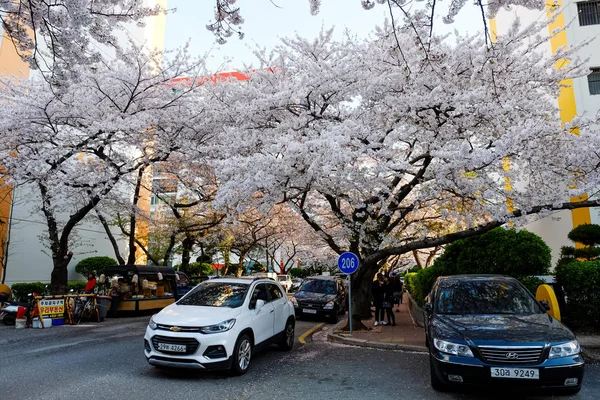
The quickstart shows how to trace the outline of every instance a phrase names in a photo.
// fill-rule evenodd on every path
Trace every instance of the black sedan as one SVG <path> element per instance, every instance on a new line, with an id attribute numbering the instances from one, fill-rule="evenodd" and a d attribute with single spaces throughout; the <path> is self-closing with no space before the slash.
<path id="1" fill-rule="evenodd" d="M 304 316 L 311 316 L 326 317 L 329 321 L 333 323 L 337 322 L 338 315 L 346 311 L 347 296 L 345 287 L 341 280 L 330 276 L 314 276 L 306 279 L 302 284 L 292 299 L 292 302 L 295 308 L 295 314 L 297 318 Z"/>
<path id="2" fill-rule="evenodd" d="M 475 384 L 482 385 L 494 384 L 515 386 L 552 388 L 568 393 L 576 393 L 580 390 L 584 374 L 584 361 L 581 355 L 580 346 L 572 332 L 560 322 L 547 314 L 545 305 L 541 303 L 515 278 L 496 275 L 459 275 L 438 277 L 425 303 L 426 341 L 429 350 L 432 387 L 437 390 L 444 390 L 451 386 Z"/>

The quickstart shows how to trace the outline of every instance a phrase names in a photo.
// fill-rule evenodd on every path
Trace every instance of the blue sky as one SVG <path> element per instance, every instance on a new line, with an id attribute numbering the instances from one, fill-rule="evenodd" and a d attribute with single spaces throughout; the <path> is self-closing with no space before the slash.
<path id="1" fill-rule="evenodd" d="M 257 46 L 269 49 L 279 44 L 281 37 L 291 37 L 297 33 L 306 38 L 313 38 L 318 35 L 322 27 L 326 28 L 335 27 L 335 36 L 341 36 L 346 28 L 359 37 L 365 37 L 378 25 L 382 25 L 385 18 L 390 13 L 386 6 L 377 4 L 374 9 L 367 11 L 362 8 L 360 0 L 322 0 L 321 11 L 317 16 L 310 15 L 309 0 L 238 0 L 235 5 L 240 6 L 245 23 L 241 26 L 246 38 L 241 40 L 234 36 L 224 45 L 216 44 L 212 33 L 206 29 L 206 25 L 214 20 L 214 0 L 168 0 L 168 8 L 177 8 L 176 12 L 168 15 L 165 39 L 165 49 L 173 49 L 183 45 L 189 40 L 192 54 L 201 55 L 207 54 L 207 68 L 212 72 L 241 69 L 245 66 L 256 62 L 251 50 Z M 455 24 L 450 27 L 438 21 L 437 25 L 441 31 L 448 31 L 455 28 L 462 32 L 466 30 L 473 33 L 481 28 L 481 12 L 469 3 L 461 13 Z"/>

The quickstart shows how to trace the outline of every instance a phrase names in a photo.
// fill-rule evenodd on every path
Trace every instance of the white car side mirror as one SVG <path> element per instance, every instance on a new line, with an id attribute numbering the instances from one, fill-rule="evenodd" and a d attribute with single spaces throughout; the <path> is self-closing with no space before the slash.
<path id="1" fill-rule="evenodd" d="M 256 302 L 255 309 L 257 313 L 261 310 L 260 309 L 267 303 L 263 300 L 259 299 Z"/>

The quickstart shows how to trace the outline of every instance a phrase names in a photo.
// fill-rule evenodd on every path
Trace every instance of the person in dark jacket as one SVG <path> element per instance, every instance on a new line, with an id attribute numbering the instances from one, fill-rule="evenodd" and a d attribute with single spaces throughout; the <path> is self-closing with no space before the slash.
<path id="1" fill-rule="evenodd" d="M 379 324 L 386 325 L 386 323 L 384 320 L 384 311 L 383 306 L 385 294 L 385 290 L 384 275 L 378 272 L 377 279 L 373 283 L 371 291 L 373 299 L 373 303 L 375 307 L 375 321 L 374 326 L 378 326 Z"/>
<path id="2" fill-rule="evenodd" d="M 388 319 L 387 323 L 393 325 L 391 326 L 396 326 L 395 316 L 393 310 L 395 299 L 395 288 L 393 283 L 389 278 L 385 280 L 384 289 L 384 298 L 383 307 Z"/>

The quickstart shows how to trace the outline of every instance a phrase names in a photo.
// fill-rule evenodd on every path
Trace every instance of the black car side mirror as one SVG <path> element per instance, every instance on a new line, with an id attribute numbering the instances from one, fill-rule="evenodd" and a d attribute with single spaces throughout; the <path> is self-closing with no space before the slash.
<path id="1" fill-rule="evenodd" d="M 431 303 L 427 303 L 424 305 L 424 309 L 426 313 L 430 314 L 432 311 L 432 307 Z"/>
<path id="2" fill-rule="evenodd" d="M 540 301 L 541 304 L 546 311 L 549 311 L 551 308 L 547 301 L 541 300 L 543 301 Z"/>

